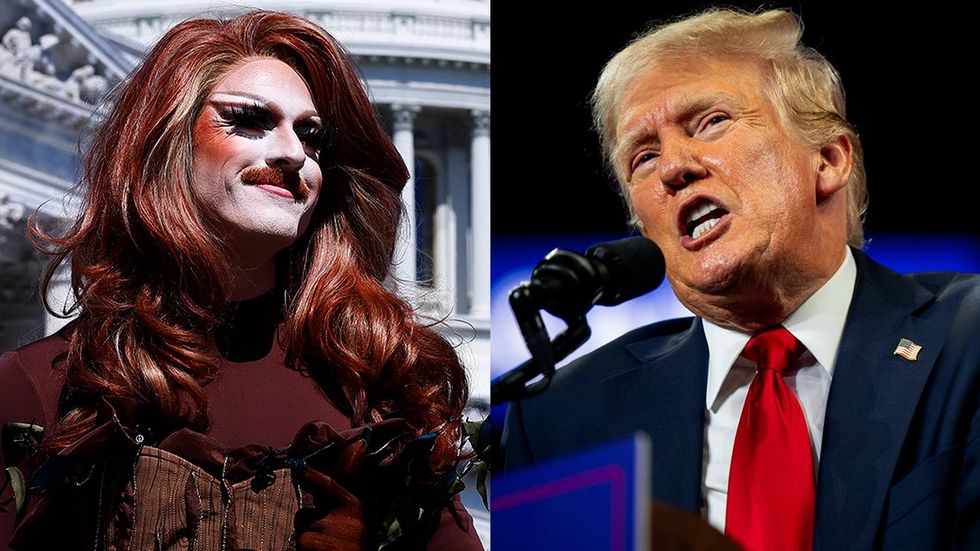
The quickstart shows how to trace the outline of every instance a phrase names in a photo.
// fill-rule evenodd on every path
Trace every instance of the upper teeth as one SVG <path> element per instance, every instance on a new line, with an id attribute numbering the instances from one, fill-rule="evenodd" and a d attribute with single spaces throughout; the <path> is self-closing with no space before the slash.
<path id="1" fill-rule="evenodd" d="M 687 222 L 689 224 L 694 221 L 706 215 L 713 210 L 719 208 L 717 205 L 710 201 L 703 204 L 699 207 L 691 212 L 688 217 Z"/>

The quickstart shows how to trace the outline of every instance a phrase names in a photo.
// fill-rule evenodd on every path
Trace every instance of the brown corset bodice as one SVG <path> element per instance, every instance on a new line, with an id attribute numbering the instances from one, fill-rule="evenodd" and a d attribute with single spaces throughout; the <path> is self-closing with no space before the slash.
<path id="1" fill-rule="evenodd" d="M 336 538 L 355 543 L 343 549 L 377 548 L 384 542 L 396 542 L 385 549 L 422 549 L 438 524 L 441 511 L 448 503 L 453 490 L 444 484 L 420 483 L 415 468 L 426 463 L 429 437 L 414 438 L 403 420 L 394 419 L 337 433 L 323 422 L 306 423 L 289 446 L 280 450 L 254 445 L 227 451 L 209 437 L 189 429 L 178 430 L 154 446 L 143 444 L 143 437 L 125 429 L 114 415 L 113 420 L 97 427 L 71 447 L 48 459 L 34 474 L 11 546 L 17 549 L 89 549 L 113 551 L 138 550 L 269 551 L 337 549 Z"/>
<path id="2" fill-rule="evenodd" d="M 290 469 L 283 468 L 271 472 L 272 484 L 264 487 L 254 487 L 252 479 L 231 483 L 214 477 L 199 467 L 169 452 L 154 447 L 143 447 L 137 463 L 133 493 L 135 497 L 132 534 L 129 544 L 130 549 L 217 551 L 228 549 L 249 549 L 257 551 L 283 551 L 296 549 L 295 516 L 299 509 L 302 492 Z M 115 533 L 119 528 L 111 525 L 107 533 Z"/>

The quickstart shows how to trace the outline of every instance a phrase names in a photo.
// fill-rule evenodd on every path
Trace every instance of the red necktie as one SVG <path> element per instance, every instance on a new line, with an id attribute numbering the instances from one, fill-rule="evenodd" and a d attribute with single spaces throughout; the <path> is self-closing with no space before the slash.
<path id="1" fill-rule="evenodd" d="M 782 374 L 806 348 L 782 326 L 764 331 L 750 339 L 742 355 L 757 363 L 758 371 L 748 391 L 735 438 L 730 470 L 726 514 L 726 533 L 749 551 L 777 550 L 782 551 L 808 550 L 812 549 L 815 488 L 810 441 L 804 414 L 797 398 L 784 382 Z"/>

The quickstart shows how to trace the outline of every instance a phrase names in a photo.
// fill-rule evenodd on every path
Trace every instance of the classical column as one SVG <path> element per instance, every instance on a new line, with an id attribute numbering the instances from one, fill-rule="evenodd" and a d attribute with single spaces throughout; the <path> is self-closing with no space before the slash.
<path id="1" fill-rule="evenodd" d="M 468 251 L 471 239 L 470 222 L 470 177 L 469 146 L 470 132 L 469 125 L 459 124 L 451 127 L 454 131 L 459 126 L 462 133 L 452 139 L 447 139 L 446 158 L 447 175 L 444 179 L 449 187 L 449 205 L 453 216 L 452 233 L 452 263 L 446 266 L 445 270 L 450 280 L 449 286 L 454 294 L 448 298 L 456 308 L 456 313 L 467 313 L 470 309 L 470 288 L 473 282 L 469 275 L 472 271 Z"/>
<path id="2" fill-rule="evenodd" d="M 394 145 L 401 155 L 409 171 L 410 177 L 404 188 L 402 195 L 405 211 L 405 215 L 399 230 L 399 237 L 396 245 L 393 274 L 402 282 L 411 284 L 416 280 L 416 255 L 417 247 L 416 230 L 414 170 L 415 162 L 413 127 L 415 118 L 420 109 L 419 106 L 403 105 L 392 105 L 394 115 L 393 136 Z"/>
<path id="3" fill-rule="evenodd" d="M 456 227 L 456 214 L 452 204 L 454 180 L 444 171 L 437 171 L 437 176 L 434 180 L 435 188 L 435 198 L 433 224 L 433 272 L 434 286 L 438 291 L 440 305 L 439 309 L 448 313 L 456 304 L 455 294 L 456 284 L 456 274 L 455 265 L 457 254 Z M 466 182 L 465 172 L 461 182 Z"/>
<path id="4" fill-rule="evenodd" d="M 471 166 L 473 258 L 472 295 L 470 313 L 475 317 L 489 317 L 490 313 L 490 187 L 490 117 L 487 111 L 472 111 L 473 125 L 471 144 Z"/>

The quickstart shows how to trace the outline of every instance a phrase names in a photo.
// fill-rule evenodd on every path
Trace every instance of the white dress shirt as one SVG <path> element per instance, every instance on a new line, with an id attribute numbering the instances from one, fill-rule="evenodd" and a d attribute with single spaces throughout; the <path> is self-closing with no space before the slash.
<path id="1" fill-rule="evenodd" d="M 784 375 L 784 380 L 800 401 L 808 427 L 815 470 L 819 462 L 826 406 L 840 342 L 856 279 L 856 264 L 848 248 L 844 260 L 833 276 L 781 324 L 808 349 Z M 752 334 L 725 328 L 704 320 L 704 328 L 709 351 L 709 360 L 706 393 L 706 413 L 702 513 L 711 525 L 724 532 L 730 464 L 736 432 L 748 389 L 755 375 L 756 365 L 740 355 Z"/>

